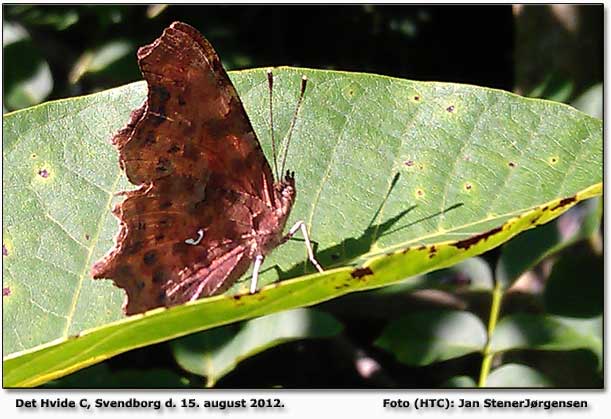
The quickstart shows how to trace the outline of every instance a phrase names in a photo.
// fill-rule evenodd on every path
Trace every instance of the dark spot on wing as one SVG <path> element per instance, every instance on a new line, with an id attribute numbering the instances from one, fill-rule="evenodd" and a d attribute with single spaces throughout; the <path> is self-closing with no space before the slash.
<path id="1" fill-rule="evenodd" d="M 142 290 L 145 286 L 145 284 L 142 280 L 138 280 L 137 282 L 136 280 L 136 286 L 138 290 Z"/>
<path id="2" fill-rule="evenodd" d="M 359 279 L 365 276 L 369 275 L 373 275 L 373 271 L 368 267 L 364 267 L 366 268 L 358 268 L 352 271 L 351 273 L 351 277 Z"/>
<path id="3" fill-rule="evenodd" d="M 150 266 L 154 265 L 155 264 L 157 259 L 157 255 L 156 251 L 152 250 L 147 252 L 146 252 L 143 257 L 143 261 L 145 265 Z"/>
<path id="4" fill-rule="evenodd" d="M 143 242 L 141 241 L 136 241 L 132 243 L 125 248 L 125 252 L 129 255 L 130 254 L 134 254 L 141 250 L 143 246 Z"/>
<path id="5" fill-rule="evenodd" d="M 173 204 L 171 200 L 168 200 L 160 202 L 159 207 L 159 209 L 163 210 L 172 207 Z"/>
<path id="6" fill-rule="evenodd" d="M 132 275 L 132 271 L 130 266 L 128 265 L 120 265 L 117 269 L 117 275 L 121 277 L 127 277 Z"/>
<path id="7" fill-rule="evenodd" d="M 157 165 L 155 169 L 159 172 L 167 172 L 171 169 L 171 164 L 170 160 L 166 158 L 160 157 L 158 161 Z"/>
<path id="8" fill-rule="evenodd" d="M 150 92 L 149 105 L 151 110 L 162 115 L 166 115 L 166 105 L 170 97 L 170 94 L 166 88 L 162 86 L 156 85 L 152 85 L 150 88 Z"/>
<path id="9" fill-rule="evenodd" d="M 180 147 L 179 147 L 176 145 L 172 145 L 168 150 L 167 152 L 171 154 L 175 153 L 179 151 L 180 151 Z"/>
<path id="10" fill-rule="evenodd" d="M 156 143 L 156 138 L 153 133 L 154 132 L 149 132 L 145 137 L 143 144 L 145 146 L 150 146 Z"/>
<path id="11" fill-rule="evenodd" d="M 154 272 L 152 276 L 152 281 L 156 284 L 160 284 L 166 281 L 166 278 L 167 276 L 164 270 L 158 270 Z"/>

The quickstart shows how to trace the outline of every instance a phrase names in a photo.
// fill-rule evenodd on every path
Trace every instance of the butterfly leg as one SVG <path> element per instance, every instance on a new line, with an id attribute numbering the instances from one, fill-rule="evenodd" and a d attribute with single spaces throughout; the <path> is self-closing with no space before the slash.
<path id="1" fill-rule="evenodd" d="M 253 271 L 251 280 L 250 293 L 252 294 L 256 293 L 257 289 L 258 276 L 260 268 L 263 262 L 264 258 L 265 257 L 261 255 L 257 255 L 254 262 Z"/>
<path id="2" fill-rule="evenodd" d="M 298 230 L 301 230 L 302 234 L 304 238 L 309 260 L 316 268 L 319 272 L 323 272 L 323 269 L 315 258 L 313 250 L 307 229 L 303 221 L 298 221 L 289 231 L 285 237 L 284 236 L 283 242 L 287 241 L 295 235 Z"/>

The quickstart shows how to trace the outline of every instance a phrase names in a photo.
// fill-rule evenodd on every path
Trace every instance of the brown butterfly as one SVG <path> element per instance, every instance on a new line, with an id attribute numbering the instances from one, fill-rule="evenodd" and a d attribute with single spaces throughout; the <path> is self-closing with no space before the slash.
<path id="1" fill-rule="evenodd" d="M 148 96 L 143 106 L 133 111 L 128 124 L 113 137 L 112 142 L 119 150 L 121 167 L 138 190 L 121 193 L 127 198 L 113 209 L 121 224 L 114 248 L 92 267 L 93 278 L 110 278 L 127 292 L 125 314 L 134 314 L 161 306 L 170 306 L 224 292 L 243 275 L 254 261 L 251 292 L 255 292 L 259 269 L 266 255 L 301 229 L 304 235 L 310 260 L 318 270 L 323 270 L 315 260 L 304 223 L 299 221 L 284 235 L 285 224 L 292 208 L 296 194 L 294 174 L 287 171 L 283 179 L 276 182 L 242 104 L 215 51 L 206 39 L 194 28 L 181 22 L 173 22 L 153 44 L 140 48 L 137 54 L 139 66 L 148 85 Z M 306 85 L 305 76 L 295 116 L 298 112 Z M 269 71 L 270 98 L 273 78 Z M 272 141 L 276 168 L 275 143 Z M 287 141 L 287 150 L 295 117 Z"/>

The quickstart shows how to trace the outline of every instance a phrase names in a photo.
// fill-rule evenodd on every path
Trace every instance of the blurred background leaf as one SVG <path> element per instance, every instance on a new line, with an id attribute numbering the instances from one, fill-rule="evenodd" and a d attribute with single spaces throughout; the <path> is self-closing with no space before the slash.
<path id="1" fill-rule="evenodd" d="M 517 387 L 553 387 L 553 382 L 552 381 L 536 370 L 527 366 L 518 364 L 506 364 L 493 371 L 488 378 L 487 387 L 502 387 L 506 388 Z"/>
<path id="2" fill-rule="evenodd" d="M 320 338 L 336 335 L 341 331 L 341 325 L 329 314 L 310 309 L 296 309 L 275 314 L 240 323 L 222 327 L 199 333 L 175 340 L 171 344 L 173 354 L 178 364 L 185 370 L 206 377 L 206 386 L 211 387 L 223 376 L 235 368 L 240 361 L 272 347 L 294 340 Z"/>
<path id="3" fill-rule="evenodd" d="M 3 110 L 23 108 L 37 104 L 47 98 L 53 87 L 53 81 L 49 66 L 42 54 L 30 37 L 25 28 L 17 23 L 3 23 L 3 54 L 5 62 L 18 63 L 18 65 L 4 66 L 3 77 L 3 96 Z"/>

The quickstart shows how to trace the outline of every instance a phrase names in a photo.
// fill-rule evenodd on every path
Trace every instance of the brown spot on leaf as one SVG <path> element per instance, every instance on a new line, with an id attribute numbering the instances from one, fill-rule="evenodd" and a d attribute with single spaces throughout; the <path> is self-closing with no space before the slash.
<path id="1" fill-rule="evenodd" d="M 430 259 L 434 257 L 436 255 L 437 251 L 435 245 L 431 245 L 429 249 L 429 257 Z"/>
<path id="2" fill-rule="evenodd" d="M 452 112 L 455 110 L 455 106 L 453 105 L 451 105 L 447 107 L 446 110 L 446 111 L 451 113 Z"/>
<path id="3" fill-rule="evenodd" d="M 558 209 L 571 204 L 577 201 L 577 198 L 574 196 L 571 197 L 562 199 L 558 204 L 551 208 L 550 207 L 550 211 L 554 211 Z"/>
<path id="4" fill-rule="evenodd" d="M 420 96 L 416 96 L 418 95 L 414 96 L 414 100 L 417 101 L 421 100 L 420 99 Z"/>
<path id="5" fill-rule="evenodd" d="M 3 287 L 3 297 L 8 296 L 11 294 L 11 291 L 9 287 Z"/>
<path id="6" fill-rule="evenodd" d="M 373 271 L 368 267 L 364 267 L 366 268 L 358 268 L 352 271 L 351 273 L 351 277 L 359 279 L 365 276 L 369 275 L 373 275 Z"/>
<path id="7" fill-rule="evenodd" d="M 414 165 L 414 164 L 413 160 L 407 160 L 403 163 L 407 166 L 410 167 Z"/>
<path id="8" fill-rule="evenodd" d="M 39 170 L 38 174 L 43 178 L 47 178 L 49 177 L 49 173 L 46 168 L 45 170 L 44 168 L 40 170 Z"/>
<path id="9" fill-rule="evenodd" d="M 86 240 L 90 240 L 90 236 L 87 234 L 85 234 L 85 238 Z"/>
<path id="10" fill-rule="evenodd" d="M 508 164 L 509 167 L 513 168 L 517 165 L 515 163 L 510 161 Z"/>
<path id="11" fill-rule="evenodd" d="M 466 250 L 472 246 L 483 240 L 485 240 L 489 237 L 502 231 L 503 227 L 500 226 L 483 233 L 473 236 L 467 239 L 461 240 L 457 242 L 452 244 L 453 246 L 457 248 Z"/>
<path id="12" fill-rule="evenodd" d="M 4 256 L 8 256 L 8 250 L 4 244 L 2 244 L 2 255 Z"/>

